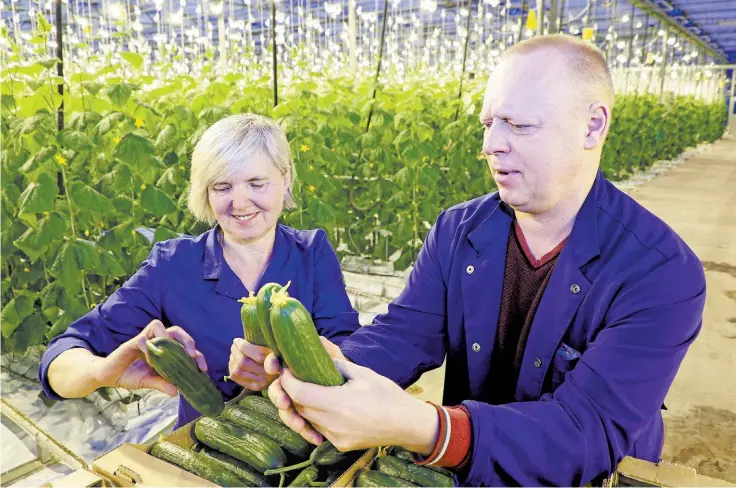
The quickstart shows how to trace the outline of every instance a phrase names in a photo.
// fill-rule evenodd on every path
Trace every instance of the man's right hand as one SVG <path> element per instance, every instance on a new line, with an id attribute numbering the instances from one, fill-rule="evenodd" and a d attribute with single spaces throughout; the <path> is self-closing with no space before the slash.
<path id="1" fill-rule="evenodd" d="M 298 407 L 293 404 L 281 385 L 280 377 L 270 384 L 268 391 L 269 397 L 274 405 L 279 409 L 279 415 L 283 423 L 299 434 L 306 440 L 312 444 L 319 445 L 323 439 L 322 435 L 313 428 L 300 414 L 297 409 Z M 320 340 L 332 359 L 338 359 L 346 362 L 350 362 L 343 354 L 339 347 L 321 335 Z M 282 370 L 282 366 L 276 356 L 271 352 L 266 358 L 264 362 L 264 368 L 267 373 L 273 375 L 280 374 Z"/>
<path id="2" fill-rule="evenodd" d="M 131 390 L 147 388 L 156 389 L 172 396 L 177 394 L 176 388 L 161 377 L 148 365 L 146 341 L 158 337 L 168 337 L 175 340 L 183 345 L 185 349 L 194 360 L 202 371 L 207 371 L 207 366 L 203 354 L 196 350 L 194 341 L 189 334 L 179 327 L 171 327 L 167 329 L 160 320 L 153 320 L 136 336 L 121 345 L 105 358 L 100 358 L 97 374 L 97 381 L 100 386 L 108 386 L 119 387 Z"/>

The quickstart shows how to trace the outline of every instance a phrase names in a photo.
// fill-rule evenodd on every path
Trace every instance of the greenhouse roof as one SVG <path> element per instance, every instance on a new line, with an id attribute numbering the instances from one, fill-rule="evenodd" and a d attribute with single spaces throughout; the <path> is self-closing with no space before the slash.
<path id="1" fill-rule="evenodd" d="M 622 38 L 663 36 L 665 30 L 685 47 L 685 42 L 700 54 L 707 54 L 710 61 L 736 63 L 736 0 L 545 0 L 545 23 L 555 7 L 558 12 L 558 26 L 561 31 L 579 35 L 585 26 L 595 27 L 597 44 L 605 44 L 607 33 L 614 32 L 614 39 Z M 212 39 L 217 39 L 218 19 L 220 10 L 229 23 L 232 19 L 243 22 L 250 17 L 250 26 L 253 33 L 269 28 L 271 0 L 223 0 L 183 0 L 61 0 L 66 6 L 62 14 L 66 23 L 69 12 L 94 26 L 101 25 L 100 19 L 110 19 L 127 9 L 129 19 L 143 38 L 150 41 L 174 25 L 173 29 L 205 26 L 205 16 L 211 29 L 201 29 Z M 430 26 L 442 26 L 444 35 L 454 35 L 457 24 L 449 20 L 468 12 L 502 19 L 508 23 L 527 22 L 531 11 L 536 13 L 538 0 L 389 0 L 389 15 L 401 19 L 408 25 L 417 17 Z M 331 35 L 341 35 L 348 18 L 348 0 L 325 1 L 319 0 L 276 0 L 277 10 L 290 25 L 297 25 L 306 13 L 327 25 L 333 20 Z M 13 33 L 13 13 L 20 32 L 29 32 L 34 24 L 31 16 L 41 8 L 49 21 L 53 22 L 53 0 L 3 0 L 1 14 L 4 22 Z M 358 14 L 373 15 L 374 22 L 382 18 L 384 0 L 357 0 Z"/>

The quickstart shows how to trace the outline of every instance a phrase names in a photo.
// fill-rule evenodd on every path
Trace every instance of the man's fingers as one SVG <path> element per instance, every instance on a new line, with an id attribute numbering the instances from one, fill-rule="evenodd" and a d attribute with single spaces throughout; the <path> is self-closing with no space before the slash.
<path id="1" fill-rule="evenodd" d="M 337 368 L 346 380 L 350 380 L 357 377 L 361 376 L 367 368 L 357 365 L 349 361 L 337 359 L 333 359 L 333 362 Z"/>
<path id="2" fill-rule="evenodd" d="M 307 406 L 311 408 L 320 409 L 325 405 L 329 405 L 331 401 L 329 392 L 330 388 L 314 384 L 303 382 L 297 379 L 287 367 L 282 372 L 280 379 L 281 386 L 293 403 Z"/>
<path id="3" fill-rule="evenodd" d="M 281 378 L 278 378 L 272 382 L 268 389 L 268 396 L 272 403 L 280 410 L 286 410 L 292 405 L 290 399 L 283 389 L 281 383 Z"/>
<path id="4" fill-rule="evenodd" d="M 333 343 L 328 339 L 323 336 L 320 336 L 320 340 L 323 346 L 326 350 L 331 358 L 344 360 L 345 358 L 340 349 L 337 345 Z"/>
<path id="5" fill-rule="evenodd" d="M 295 411 L 293 407 L 291 407 L 286 410 L 279 410 L 279 415 L 283 423 L 291 429 L 303 437 L 306 441 L 319 446 L 323 439 L 321 435 L 301 416 Z"/>

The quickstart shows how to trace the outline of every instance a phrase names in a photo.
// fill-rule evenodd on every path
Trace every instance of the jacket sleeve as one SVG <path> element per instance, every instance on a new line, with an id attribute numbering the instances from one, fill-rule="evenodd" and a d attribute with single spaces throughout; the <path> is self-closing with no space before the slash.
<path id="1" fill-rule="evenodd" d="M 439 367 L 443 362 L 446 350 L 446 311 L 447 289 L 440 262 L 440 238 L 442 234 L 442 213 L 427 235 L 405 287 L 399 296 L 389 304 L 387 313 L 376 316 L 372 324 L 361 328 L 341 345 L 341 349 L 345 356 L 355 363 L 365 366 L 405 387 L 415 382 L 424 372 Z"/>
<path id="2" fill-rule="evenodd" d="M 314 323 L 319 333 L 339 346 L 348 336 L 360 328 L 358 313 L 352 306 L 347 293 L 343 274 L 336 254 L 328 240 L 325 231 L 319 230 L 317 237 L 317 244 L 315 254 L 315 268 L 314 301 L 312 311 Z"/>
<path id="3" fill-rule="evenodd" d="M 161 264 L 166 251 L 157 243 L 138 271 L 130 278 L 104 302 L 70 325 L 65 332 L 52 340 L 42 357 L 39 372 L 39 379 L 43 389 L 49 398 L 63 399 L 53 391 L 48 381 L 48 370 L 51 362 L 63 352 L 73 348 L 84 348 L 98 356 L 105 357 L 123 343 L 136 335 L 151 321 L 162 317 L 161 306 Z"/>
<path id="4" fill-rule="evenodd" d="M 695 256 L 679 257 L 664 262 L 621 290 L 607 311 L 604 324 L 577 364 L 553 393 L 543 395 L 539 400 L 494 406 L 474 401 L 464 402 L 471 414 L 474 444 L 470 469 L 459 480 L 460 484 L 493 486 L 510 484 L 575 486 L 585 484 L 601 475 L 610 475 L 624 456 L 629 454 L 641 431 L 652 421 L 662 422 L 659 411 L 687 350 L 700 331 L 705 299 L 705 279 L 702 266 Z"/>

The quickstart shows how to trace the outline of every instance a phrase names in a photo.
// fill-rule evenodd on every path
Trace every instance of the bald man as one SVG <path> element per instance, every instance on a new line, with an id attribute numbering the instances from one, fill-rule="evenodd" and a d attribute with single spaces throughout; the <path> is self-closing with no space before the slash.
<path id="1" fill-rule="evenodd" d="M 285 423 L 315 444 L 325 437 L 342 450 L 399 444 L 416 453 L 415 463 L 449 467 L 458 485 L 582 485 L 610 475 L 625 455 L 658 462 L 663 444 L 663 422 L 660 410 L 685 353 L 700 331 L 705 298 L 704 270 L 698 258 L 673 230 L 607 181 L 600 172 L 601 151 L 610 126 L 614 97 L 611 76 L 601 52 L 590 43 L 562 35 L 535 38 L 508 49 L 489 79 L 480 119 L 485 129 L 483 145 L 498 191 L 442 211 L 427 237 L 405 288 L 384 313 L 343 342 L 340 348 L 324 343 L 348 381 L 344 386 L 330 388 L 299 382 L 286 368 L 268 390 Z M 422 402 L 403 391 L 423 373 L 441 365 L 447 359 L 443 406 Z M 267 361 L 267 371 L 278 372 L 278 362 L 272 355 Z"/>

